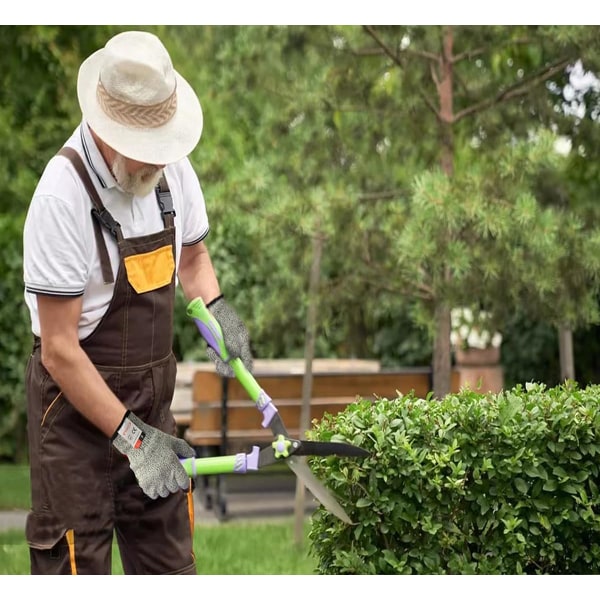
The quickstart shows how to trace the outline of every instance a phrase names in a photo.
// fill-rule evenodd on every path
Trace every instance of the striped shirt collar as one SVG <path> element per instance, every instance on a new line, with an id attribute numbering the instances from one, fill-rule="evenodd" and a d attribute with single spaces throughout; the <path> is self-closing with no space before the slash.
<path id="1" fill-rule="evenodd" d="M 89 129 L 89 125 L 83 121 L 80 126 L 80 133 L 83 152 L 86 160 L 90 168 L 97 178 L 102 188 L 109 189 L 117 186 L 117 182 L 111 173 L 93 138 Z"/>

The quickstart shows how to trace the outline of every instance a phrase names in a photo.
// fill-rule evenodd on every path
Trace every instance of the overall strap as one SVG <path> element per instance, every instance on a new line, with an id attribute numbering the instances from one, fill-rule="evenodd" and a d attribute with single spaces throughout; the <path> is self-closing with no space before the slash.
<path id="1" fill-rule="evenodd" d="M 163 222 L 166 227 L 172 227 L 174 224 L 174 218 L 176 215 L 173 204 L 171 193 L 164 172 L 156 188 L 156 195 L 158 203 L 162 213 Z"/>
<path id="2" fill-rule="evenodd" d="M 64 156 L 71 161 L 89 195 L 93 205 L 91 212 L 97 246 L 99 254 L 104 283 L 109 284 L 114 283 L 114 278 L 106 244 L 102 233 L 101 224 L 105 226 L 116 239 L 121 235 L 120 223 L 116 222 L 104 206 L 92 182 L 88 172 L 79 154 L 72 148 L 65 146 L 59 150 L 58 155 Z"/>

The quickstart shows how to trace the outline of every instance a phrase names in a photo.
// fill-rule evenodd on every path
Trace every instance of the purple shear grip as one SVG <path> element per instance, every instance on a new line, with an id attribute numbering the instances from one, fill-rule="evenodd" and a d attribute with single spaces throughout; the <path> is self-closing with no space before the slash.
<path id="1" fill-rule="evenodd" d="M 275 415 L 278 412 L 276 408 L 271 402 L 262 409 L 263 419 L 261 424 L 263 428 L 267 428 Z"/>
<path id="2" fill-rule="evenodd" d="M 216 337 L 212 329 L 203 322 L 198 319 L 194 319 L 195 322 L 201 334 L 208 344 L 220 355 L 219 345 Z"/>
<path id="3" fill-rule="evenodd" d="M 253 446 L 252 451 L 248 454 L 244 455 L 246 460 L 246 470 L 258 470 L 259 454 L 260 450 L 258 446 Z"/>
<path id="4" fill-rule="evenodd" d="M 274 416 L 278 411 L 272 402 L 272 400 L 268 394 L 261 388 L 259 396 L 256 402 L 258 409 L 263 413 L 263 419 L 261 424 L 263 428 L 267 428 Z"/>

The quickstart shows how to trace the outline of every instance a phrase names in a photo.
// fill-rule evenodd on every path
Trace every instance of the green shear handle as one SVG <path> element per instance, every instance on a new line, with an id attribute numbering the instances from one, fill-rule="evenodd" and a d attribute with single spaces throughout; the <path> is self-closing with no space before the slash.
<path id="1" fill-rule="evenodd" d="M 247 369 L 240 358 L 231 358 L 225 345 L 221 328 L 218 322 L 205 305 L 202 298 L 196 298 L 187 305 L 187 315 L 193 318 L 200 332 L 206 341 L 217 353 L 223 361 L 230 364 L 237 379 L 242 385 L 263 415 L 262 428 L 276 427 L 276 434 L 282 433 L 286 434 L 285 429 L 279 419 L 275 418 L 278 412 L 270 397 L 259 385 L 253 376 Z"/>

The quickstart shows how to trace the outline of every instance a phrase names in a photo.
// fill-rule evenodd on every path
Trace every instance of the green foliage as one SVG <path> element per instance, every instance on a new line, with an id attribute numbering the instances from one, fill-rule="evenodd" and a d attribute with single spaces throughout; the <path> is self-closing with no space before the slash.
<path id="1" fill-rule="evenodd" d="M 24 451 L 26 413 L 24 391 L 24 376 L 26 363 L 32 344 L 29 316 L 23 300 L 22 265 L 22 243 L 21 239 L 24 216 L 15 217 L 0 214 L 0 238 L 3 242 L 3 251 L 0 255 L 0 327 L 2 334 L 0 342 L 0 459 L 6 458 L 22 460 Z"/>
<path id="2" fill-rule="evenodd" d="M 410 396 L 357 402 L 338 415 L 327 415 L 313 427 L 312 439 L 348 440 L 369 450 L 371 456 L 363 460 L 332 458 L 310 458 L 312 468 L 341 499 L 355 525 L 349 527 L 320 507 L 314 517 L 310 537 L 320 574 L 594 574 L 600 567 L 599 477 L 598 458 L 600 451 L 600 388 L 594 385 L 581 390 L 574 382 L 550 389 L 540 384 L 521 385 L 497 395 L 481 395 L 467 389 L 438 401 Z"/>
<path id="3" fill-rule="evenodd" d="M 498 329 L 520 307 L 533 318 L 542 319 L 554 324 L 569 323 L 574 327 L 599 320 L 595 291 L 600 270 L 598 242 L 598 232 L 594 229 L 584 230 L 580 219 L 569 211 L 539 203 L 531 192 L 537 173 L 543 168 L 560 169 L 559 157 L 552 150 L 553 138 L 542 134 L 534 140 L 518 142 L 479 158 L 474 165 L 472 152 L 465 152 L 452 180 L 438 170 L 420 174 L 415 178 L 413 194 L 406 205 L 398 205 L 395 226 L 398 232 L 390 243 L 406 293 L 421 297 L 419 320 L 433 329 L 433 302 L 445 301 L 449 306 L 472 305 L 475 301 L 493 314 Z"/>
<path id="4" fill-rule="evenodd" d="M 79 122 L 81 117 L 77 100 L 76 85 L 78 68 L 82 59 L 103 45 L 106 39 L 119 29 L 114 27 L 86 26 L 0 26 L 0 134 L 4 140 L 0 165 L 0 212 L 20 211 L 25 209 L 46 163 L 57 151 Z"/>

